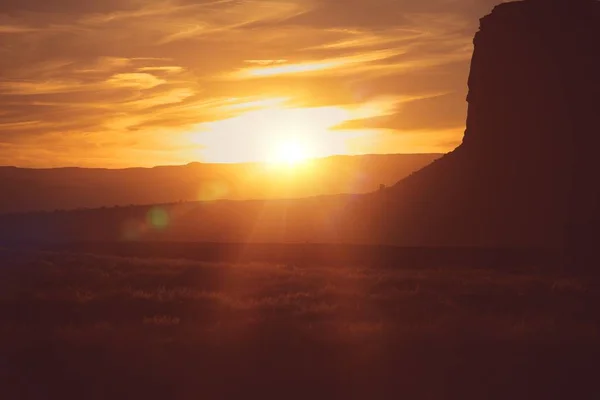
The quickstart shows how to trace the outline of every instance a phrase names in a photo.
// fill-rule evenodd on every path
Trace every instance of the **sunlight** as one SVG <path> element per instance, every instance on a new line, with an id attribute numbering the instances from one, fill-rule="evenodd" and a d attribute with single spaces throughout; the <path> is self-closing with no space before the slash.
<path id="1" fill-rule="evenodd" d="M 387 49 L 385 50 L 378 50 L 345 56 L 335 57 L 317 61 L 311 61 L 295 63 L 283 64 L 244 68 L 228 76 L 240 79 L 273 77 L 274 76 L 320 72 L 342 68 L 355 67 L 372 62 L 390 58 L 403 52 L 397 49 Z"/>
<path id="2" fill-rule="evenodd" d="M 313 157 L 310 150 L 306 144 L 298 140 L 291 139 L 287 139 L 276 144 L 273 148 L 272 155 L 267 161 L 272 164 L 286 164 L 290 166 L 293 165 L 298 164 Z"/>
<path id="3" fill-rule="evenodd" d="M 263 67 L 250 69 L 246 71 L 247 76 L 252 77 L 266 77 L 278 75 L 312 72 L 330 69 L 339 66 L 341 62 L 319 62 L 315 63 L 303 63 L 287 65 Z"/>
<path id="4" fill-rule="evenodd" d="M 276 105 L 255 110 L 250 110 L 228 119 L 206 123 L 198 126 L 196 130 L 190 133 L 189 141 L 202 147 L 199 158 L 206 162 L 230 163 L 235 162 L 262 162 L 270 164 L 280 164 L 294 165 L 312 158 L 326 157 L 337 154 L 348 154 L 347 142 L 349 135 L 331 129 L 352 118 L 351 112 L 341 107 L 336 106 L 295 108 Z"/>

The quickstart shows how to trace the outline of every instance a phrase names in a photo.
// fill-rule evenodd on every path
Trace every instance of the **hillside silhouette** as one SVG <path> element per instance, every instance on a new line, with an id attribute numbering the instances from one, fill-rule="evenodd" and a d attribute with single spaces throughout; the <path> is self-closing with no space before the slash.
<path id="1" fill-rule="evenodd" d="M 597 50 L 600 37 L 600 4 L 596 1 L 554 1 L 527 0 L 501 4 L 481 20 L 480 31 L 476 34 L 469 83 L 467 126 L 463 142 L 457 149 L 389 188 L 365 195 L 317 197 L 301 200 L 192 203 L 169 205 L 4 217 L 1 236 L 6 240 L 103 241 L 136 240 L 266 242 L 302 242 L 379 244 L 403 246 L 526 247 L 591 249 L 600 221 L 600 177 L 594 159 L 600 140 L 598 136 L 597 101 L 600 90 L 600 58 Z M 155 220 L 156 214 L 164 217 L 158 225 Z"/>
<path id="2" fill-rule="evenodd" d="M 366 193 L 374 190 L 382 184 L 389 185 L 430 163 L 442 155 L 436 154 L 390 154 L 385 155 L 337 156 L 313 160 L 297 166 L 275 165 L 270 166 L 258 163 L 223 164 L 193 163 L 182 166 L 162 166 L 151 168 L 105 169 L 93 168 L 28 169 L 11 167 L 0 167 L 0 188 L 5 188 L 0 199 L 0 213 L 65 210 L 80 208 L 90 208 L 167 203 L 186 201 L 229 199 L 237 200 L 252 199 L 295 198 L 346 193 Z"/>

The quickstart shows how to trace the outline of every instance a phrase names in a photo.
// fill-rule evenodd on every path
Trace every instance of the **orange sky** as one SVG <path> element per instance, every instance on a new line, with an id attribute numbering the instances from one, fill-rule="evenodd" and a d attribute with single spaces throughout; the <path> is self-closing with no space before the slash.
<path id="1" fill-rule="evenodd" d="M 465 119 L 468 64 L 478 20 L 499 1 L 487 0 L 100 0 L 87 2 L 72 0 L 4 0 L 0 6 L 0 164 L 33 167 L 70 166 L 122 167 L 188 163 L 193 161 L 232 162 L 276 159 L 291 148 L 300 147 L 306 156 L 324 156 L 334 154 L 446 152 L 461 141 Z"/>

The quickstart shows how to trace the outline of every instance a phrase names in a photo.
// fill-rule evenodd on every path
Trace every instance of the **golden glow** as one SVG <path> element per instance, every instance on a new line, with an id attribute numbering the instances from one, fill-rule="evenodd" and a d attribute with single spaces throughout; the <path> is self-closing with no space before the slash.
<path id="1" fill-rule="evenodd" d="M 294 165 L 307 160 L 313 157 L 308 146 L 300 140 L 296 139 L 285 139 L 276 144 L 273 149 L 272 154 L 268 161 L 273 164 L 281 164 Z"/>
<path id="2" fill-rule="evenodd" d="M 322 62 L 320 63 L 312 63 L 298 64 L 264 67 L 247 70 L 247 75 L 251 77 L 264 77 L 289 74 L 311 72 L 329 69 L 341 64 L 338 62 Z"/>
<path id="3" fill-rule="evenodd" d="M 390 50 L 380 50 L 362 53 L 353 55 L 315 61 L 307 62 L 284 64 L 271 65 L 246 68 L 239 71 L 232 76 L 239 79 L 271 77 L 275 76 L 325 71 L 354 66 L 364 65 L 374 61 L 383 60 L 401 54 L 402 51 L 395 49 Z"/>
<path id="4" fill-rule="evenodd" d="M 231 118 L 199 125 L 197 129 L 189 134 L 188 141 L 200 146 L 198 158 L 206 162 L 265 162 L 273 164 L 294 164 L 308 159 L 348 153 L 348 139 L 366 133 L 362 132 L 337 131 L 333 128 L 354 117 L 351 111 L 341 107 L 286 107 L 282 105 L 275 105 L 255 110 L 250 110 Z M 270 104 L 266 99 L 261 104 Z"/>
<path id="5" fill-rule="evenodd" d="M 271 107 L 276 107 L 280 106 L 287 101 L 289 101 L 289 98 L 281 97 L 279 98 L 271 98 L 256 100 L 236 102 L 227 106 L 228 110 L 242 110 L 259 109 L 263 109 Z"/>
<path id="6" fill-rule="evenodd" d="M 442 152 L 450 151 L 463 137 L 466 106 L 464 78 L 472 52 L 472 33 L 478 22 L 467 8 L 440 10 L 437 1 L 419 2 L 418 10 L 399 1 L 233 0 L 190 1 L 158 0 L 154 1 L 105 1 L 103 7 L 75 7 L 71 0 L 48 8 L 45 1 L 10 1 L 14 17 L 0 18 L 0 36 L 13 45 L 2 47 L 2 57 L 15 61 L 3 66 L 0 82 L 0 109 L 0 164 L 33 167 L 83 166 L 116 168 L 210 162 L 268 161 L 279 158 L 298 159 L 340 154 Z M 221 189 L 209 185 L 197 195 L 206 199 L 221 195 Z M 292 145 L 300 136 L 305 150 L 291 150 Z M 44 43 L 44 52 L 31 51 L 31 43 Z M 94 45 L 82 50 L 79 45 L 80 39 Z M 395 15 L 400 13 L 405 16 L 399 24 Z"/>

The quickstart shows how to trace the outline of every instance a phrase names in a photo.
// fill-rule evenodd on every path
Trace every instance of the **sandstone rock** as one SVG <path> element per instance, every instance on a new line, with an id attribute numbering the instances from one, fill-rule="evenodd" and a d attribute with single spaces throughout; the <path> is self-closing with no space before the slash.
<path id="1" fill-rule="evenodd" d="M 467 126 L 463 142 L 456 150 L 397 184 L 385 198 L 378 196 L 378 206 L 385 210 L 383 220 L 373 213 L 367 231 L 380 231 L 378 240 L 409 245 L 564 246 L 567 242 L 590 240 L 590 232 L 600 228 L 600 172 L 595 155 L 600 147 L 600 53 L 600 2 L 588 0 L 527 0 L 501 4 L 481 20 L 480 30 L 475 37 L 469 83 Z"/>

